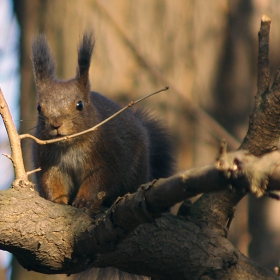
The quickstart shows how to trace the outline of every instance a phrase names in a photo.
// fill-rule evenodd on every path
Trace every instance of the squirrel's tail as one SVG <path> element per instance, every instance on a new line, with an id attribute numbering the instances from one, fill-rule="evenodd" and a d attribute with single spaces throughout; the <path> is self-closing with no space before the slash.
<path id="1" fill-rule="evenodd" d="M 103 279 L 110 280 L 149 280 L 150 278 L 148 277 L 131 274 L 122 271 L 115 268 L 107 267 L 109 268 L 95 268 L 89 269 L 83 272 L 76 274 L 72 276 L 72 280 L 105 280 Z"/>
<path id="2" fill-rule="evenodd" d="M 148 113 L 144 112 L 138 109 L 135 113 L 142 119 L 142 123 L 146 128 L 148 132 L 149 142 L 149 147 L 150 173 L 150 180 L 155 179 L 168 177 L 172 175 L 174 171 L 175 167 L 174 146 L 170 137 L 167 129 L 163 126 L 162 122 L 155 117 Z"/>

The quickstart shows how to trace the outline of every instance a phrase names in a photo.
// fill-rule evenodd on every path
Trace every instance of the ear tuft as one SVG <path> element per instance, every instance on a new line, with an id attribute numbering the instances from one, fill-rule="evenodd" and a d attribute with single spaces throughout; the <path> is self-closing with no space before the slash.
<path id="1" fill-rule="evenodd" d="M 41 82 L 45 82 L 45 80 L 49 80 L 54 78 L 55 70 L 55 63 L 45 36 L 43 35 L 39 35 L 33 40 L 32 45 L 32 54 L 33 70 L 37 87 Z"/>
<path id="2" fill-rule="evenodd" d="M 89 78 L 88 77 L 89 70 L 91 57 L 93 51 L 94 45 L 94 37 L 92 32 L 85 32 L 83 36 L 83 38 L 80 45 L 78 49 L 78 63 L 76 79 L 82 79 L 83 83 L 88 83 Z"/>

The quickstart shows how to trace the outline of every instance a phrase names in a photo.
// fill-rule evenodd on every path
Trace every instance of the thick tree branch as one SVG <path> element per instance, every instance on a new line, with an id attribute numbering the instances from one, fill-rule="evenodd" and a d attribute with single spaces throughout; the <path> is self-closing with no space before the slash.
<path id="1" fill-rule="evenodd" d="M 256 98 L 255 107 L 253 113 L 251 114 L 248 132 L 240 148 L 248 150 L 254 155 L 259 156 L 272 151 L 278 149 L 280 129 L 279 125 L 280 119 L 280 101 L 279 81 L 280 83 L 279 74 L 279 70 L 277 73 L 272 88 L 269 88 L 270 84 L 269 57 L 269 33 L 271 21 L 267 16 L 262 16 L 261 25 L 259 35 L 259 46 L 258 69 L 258 92 Z"/>
<path id="2" fill-rule="evenodd" d="M 163 258 L 170 271 L 177 270 L 178 277 L 186 274 L 190 268 L 179 267 L 170 265 L 183 245 L 187 253 L 182 261 L 192 263 L 193 252 L 201 252 L 201 244 L 207 247 L 204 257 L 200 261 L 207 259 L 215 247 L 217 262 L 213 261 L 211 265 L 219 265 L 214 274 L 229 273 L 228 270 L 219 273 L 222 263 L 227 262 L 230 270 L 237 265 L 240 254 L 230 243 L 226 238 L 226 232 L 224 228 L 216 227 L 215 223 L 189 218 L 177 218 L 171 215 L 159 215 L 175 203 L 200 193 L 227 188 L 229 182 L 239 189 L 248 188 L 255 182 L 255 173 L 258 180 L 262 176 L 254 171 L 268 162 L 270 166 L 262 174 L 269 179 L 273 178 L 273 188 L 280 189 L 280 181 L 274 175 L 275 167 L 280 166 L 280 153 L 276 152 L 267 155 L 260 159 L 240 151 L 235 153 L 223 154 L 215 164 L 205 167 L 188 170 L 166 179 L 161 179 L 140 187 L 137 193 L 127 195 L 116 202 L 108 212 L 94 213 L 88 210 L 83 210 L 50 202 L 40 197 L 31 189 L 18 187 L 20 191 L 13 189 L 0 192 L 0 216 L 4 218 L 0 219 L 0 248 L 12 252 L 25 268 L 46 273 L 73 273 L 81 271 L 91 266 L 114 266 L 130 272 L 153 275 L 163 277 L 167 273 L 160 265 L 157 254 L 151 254 L 148 259 L 145 255 L 150 250 L 159 250 L 165 257 Z M 133 248 L 131 254 L 135 257 L 126 259 L 124 250 L 126 242 L 139 242 L 136 248 L 141 250 L 136 254 Z M 201 264 L 197 259 L 197 266 L 191 268 L 196 273 L 201 270 Z M 174 249 L 172 255 L 165 243 L 172 242 Z M 143 235 L 148 239 L 142 245 Z M 155 247 L 155 242 L 161 243 L 160 247 Z M 209 270 L 208 264 L 202 269 Z M 187 235 L 183 232 L 186 226 Z M 123 262 L 119 262 L 121 254 Z M 269 182 L 266 189 L 270 189 Z M 173 240 L 168 241 L 171 235 Z M 201 239 L 196 236 L 201 234 Z M 145 246 L 151 246 L 149 250 Z M 166 227 L 170 228 L 167 232 Z"/>
<path id="3" fill-rule="evenodd" d="M 260 30 L 258 34 L 259 38 L 259 45 L 258 66 L 258 81 L 257 79 L 258 92 L 257 97 L 261 97 L 259 96 L 264 93 L 269 88 L 271 79 L 270 77 L 269 60 L 269 35 L 270 29 L 271 19 L 265 15 L 264 14 L 261 20 L 261 25 Z"/>
<path id="4" fill-rule="evenodd" d="M 15 190 L 11 189 L 3 193 L 8 200 L 1 200 L 0 214 L 6 218 L 2 221 L 0 235 L 1 248 L 12 252 L 24 267 L 45 273 L 73 273 L 92 265 L 97 266 L 114 266 L 129 272 L 146 274 L 164 279 L 193 279 L 193 275 L 200 277 L 205 274 L 214 279 L 226 279 L 228 275 L 239 275 L 241 279 L 277 279 L 273 274 L 265 270 L 261 271 L 258 266 L 240 254 L 225 237 L 225 231 L 213 230 L 212 225 L 204 221 L 199 222 L 167 214 L 153 222 L 141 225 L 127 238 L 117 246 L 115 242 L 110 242 L 104 247 L 99 243 L 112 228 L 107 228 L 97 233 L 98 222 L 94 221 L 87 213 L 69 206 L 63 206 L 50 202 L 38 197 L 35 193 L 25 189 L 15 195 Z M 20 203 L 15 199 L 20 196 Z M 260 271 L 265 278 L 260 278 Z M 255 277 L 251 277 L 252 273 L 256 273 Z"/>

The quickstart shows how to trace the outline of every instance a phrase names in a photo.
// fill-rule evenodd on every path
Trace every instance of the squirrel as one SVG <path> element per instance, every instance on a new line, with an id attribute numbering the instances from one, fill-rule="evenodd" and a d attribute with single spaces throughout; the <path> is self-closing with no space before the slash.
<path id="1" fill-rule="evenodd" d="M 102 205 L 109 207 L 119 197 L 131 192 L 135 192 L 140 185 L 154 179 L 170 176 L 174 167 L 173 151 L 170 139 L 166 130 L 159 121 L 143 111 L 130 108 L 94 131 L 73 138 L 50 144 L 33 146 L 33 158 L 36 168 L 40 167 L 42 171 L 36 172 L 37 187 L 40 195 L 46 199 L 57 203 L 71 205 L 78 208 L 86 207 L 91 208 L 99 192 L 104 191 L 106 195 Z M 65 81 L 58 80 L 55 76 L 55 61 L 51 52 L 45 36 L 41 34 L 32 41 L 32 58 L 37 97 L 38 120 L 35 135 L 39 139 L 48 140 L 70 135 L 91 128 L 113 114 L 121 108 L 118 104 L 98 93 L 90 90 L 89 71 L 91 58 L 95 41 L 92 33 L 85 33 L 78 48 L 78 64 L 75 78 Z"/>

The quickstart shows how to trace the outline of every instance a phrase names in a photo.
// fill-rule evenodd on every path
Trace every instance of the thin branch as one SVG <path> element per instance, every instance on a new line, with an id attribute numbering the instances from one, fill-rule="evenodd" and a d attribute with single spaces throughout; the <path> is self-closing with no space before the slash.
<path id="1" fill-rule="evenodd" d="M 28 176 L 34 173 L 41 171 L 41 168 L 37 168 L 37 169 L 29 171 L 27 173 Z"/>
<path id="2" fill-rule="evenodd" d="M 0 113 L 7 131 L 11 149 L 11 157 L 14 169 L 15 175 L 15 179 L 18 180 L 23 180 L 28 183 L 28 177 L 24 166 L 20 141 L 20 138 L 18 134 L 15 126 L 13 122 L 12 117 L 5 99 L 1 89 L 0 87 Z"/>
<path id="3" fill-rule="evenodd" d="M 142 101 L 160 92 L 165 91 L 169 89 L 169 87 L 165 87 L 165 88 L 152 93 L 145 96 L 135 101 L 132 101 L 127 105 L 108 118 L 101 122 L 95 126 L 81 132 L 66 136 L 54 139 L 48 140 L 41 140 L 34 136 L 29 134 L 25 134 L 19 135 L 20 139 L 29 138 L 33 139 L 37 144 L 42 145 L 54 143 L 61 141 L 62 141 L 76 137 L 96 130 L 101 126 L 114 118 L 129 108 Z"/>
<path id="4" fill-rule="evenodd" d="M 9 159 L 12 163 L 13 161 L 13 160 L 11 156 L 11 155 L 4 153 L 2 155 Z"/>

